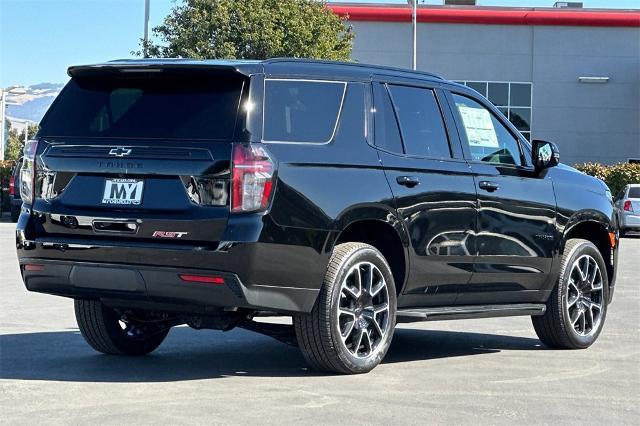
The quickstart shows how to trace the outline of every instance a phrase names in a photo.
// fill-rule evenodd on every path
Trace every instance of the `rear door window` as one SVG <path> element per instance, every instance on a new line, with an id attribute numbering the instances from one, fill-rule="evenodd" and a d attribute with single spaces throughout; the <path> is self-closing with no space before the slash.
<path id="1" fill-rule="evenodd" d="M 433 90 L 429 89 L 394 85 L 388 85 L 398 119 L 405 151 L 409 155 L 434 158 L 451 158 L 451 153 L 442 115 Z"/>
<path id="2" fill-rule="evenodd" d="M 335 132 L 346 89 L 346 82 L 278 79 L 267 79 L 265 83 L 264 106 L 264 121 L 263 140 L 267 142 L 282 142 L 325 143 L 330 142 Z"/>
<path id="3" fill-rule="evenodd" d="M 392 103 L 385 85 L 381 84 L 375 84 L 374 89 L 375 117 L 374 116 L 375 128 L 375 145 L 380 148 L 390 152 L 402 154 L 404 153 L 400 134 Z"/>
<path id="4" fill-rule="evenodd" d="M 211 77 L 195 74 L 188 77 L 165 75 L 149 78 L 84 77 L 71 80 L 56 100 L 42 121 L 40 135 L 45 136 L 127 138 L 196 139 L 229 140 L 233 138 L 243 82 L 239 77 Z"/>

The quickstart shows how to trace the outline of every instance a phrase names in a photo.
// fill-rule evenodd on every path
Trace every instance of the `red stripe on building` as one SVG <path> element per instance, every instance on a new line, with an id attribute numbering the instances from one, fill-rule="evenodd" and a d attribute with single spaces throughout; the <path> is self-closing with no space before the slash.
<path id="1" fill-rule="evenodd" d="M 596 11 L 511 9 L 507 8 L 494 9 L 482 8 L 418 8 L 417 15 L 417 22 L 430 23 L 483 24 L 504 25 L 531 25 L 570 26 L 615 27 L 640 27 L 640 11 Z M 328 8 L 338 15 L 346 17 L 351 21 L 398 22 L 411 22 L 411 7 L 361 6 L 342 6 L 335 4 L 327 4 Z"/>

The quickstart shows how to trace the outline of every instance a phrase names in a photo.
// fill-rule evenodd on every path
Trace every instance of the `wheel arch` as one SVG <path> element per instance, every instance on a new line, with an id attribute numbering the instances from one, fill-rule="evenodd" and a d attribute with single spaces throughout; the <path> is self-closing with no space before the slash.
<path id="1" fill-rule="evenodd" d="M 615 250 L 618 244 L 618 236 L 615 230 L 616 228 L 614 223 L 601 213 L 592 211 L 584 211 L 574 215 L 568 222 L 563 235 L 560 251 L 564 254 L 564 249 L 567 241 L 571 239 L 578 238 L 584 239 L 593 243 L 601 254 L 607 267 L 607 273 L 610 289 L 614 285 L 615 269 Z"/>
<path id="2" fill-rule="evenodd" d="M 407 279 L 409 271 L 408 244 L 408 238 L 401 222 L 396 215 L 395 210 L 369 206 L 363 209 L 353 209 L 341 216 L 336 222 L 338 231 L 328 249 L 332 252 L 336 245 L 347 242 L 360 242 L 369 244 L 377 248 L 383 255 L 389 264 L 394 278 L 397 296 L 401 293 Z"/>

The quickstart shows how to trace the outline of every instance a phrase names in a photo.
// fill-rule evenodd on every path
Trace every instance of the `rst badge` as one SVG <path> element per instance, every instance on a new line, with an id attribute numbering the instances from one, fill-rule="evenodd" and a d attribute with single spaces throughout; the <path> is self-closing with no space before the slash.
<path id="1" fill-rule="evenodd" d="M 128 205 L 140 205 L 141 203 L 144 184 L 144 180 L 128 179 L 106 179 L 102 203 L 105 204 Z"/>
<path id="2" fill-rule="evenodd" d="M 180 238 L 183 236 L 188 234 L 188 232 L 165 231 L 164 231 L 154 231 L 152 235 L 153 237 L 164 238 Z"/>

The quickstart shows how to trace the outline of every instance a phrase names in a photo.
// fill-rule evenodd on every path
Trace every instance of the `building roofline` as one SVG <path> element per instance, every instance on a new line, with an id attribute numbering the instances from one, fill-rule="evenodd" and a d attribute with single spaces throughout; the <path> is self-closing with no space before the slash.
<path id="1" fill-rule="evenodd" d="M 417 21 L 423 23 L 483 24 L 490 25 L 562 26 L 613 27 L 640 27 L 640 10 L 636 9 L 630 10 L 551 8 L 529 8 L 487 7 L 475 6 L 469 7 L 447 6 L 419 6 L 417 12 Z M 327 7 L 336 14 L 346 18 L 350 21 L 398 22 L 411 22 L 411 7 L 407 5 L 327 3 Z"/>

